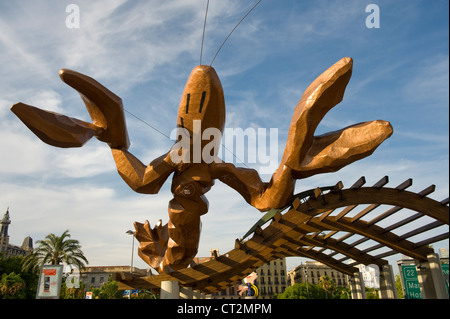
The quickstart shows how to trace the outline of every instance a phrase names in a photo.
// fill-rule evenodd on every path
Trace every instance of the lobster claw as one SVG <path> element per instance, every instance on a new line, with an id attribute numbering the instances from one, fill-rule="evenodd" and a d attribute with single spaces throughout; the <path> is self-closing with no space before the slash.
<path id="1" fill-rule="evenodd" d="M 102 133 L 96 136 L 100 141 L 107 142 L 111 148 L 117 148 L 128 149 L 130 145 L 127 131 L 126 124 L 122 102 L 120 98 L 101 84 L 92 78 L 72 70 L 66 69 L 60 69 L 59 74 L 62 81 L 78 91 L 89 113 L 94 125 L 103 129 Z"/>
<path id="2" fill-rule="evenodd" d="M 289 128 L 288 139 L 280 167 L 287 166 L 292 170 L 291 174 L 296 179 L 305 178 L 316 174 L 336 171 L 349 164 L 370 155 L 382 142 L 392 135 L 393 129 L 389 122 L 380 120 L 361 123 L 333 132 L 318 136 L 314 136 L 315 130 L 328 111 L 342 101 L 346 87 L 351 77 L 353 62 L 352 58 L 343 58 L 320 75 L 306 90 L 297 105 Z"/>
<path id="3" fill-rule="evenodd" d="M 64 115 L 40 109 L 33 106 L 21 103 L 17 103 L 11 107 L 11 111 L 18 116 L 21 121 L 36 135 L 44 142 L 50 145 L 63 148 L 76 147 L 80 147 L 95 135 L 100 140 L 108 143 L 111 148 L 115 148 L 128 149 L 130 144 L 128 136 L 123 108 L 121 99 L 102 85 L 93 79 L 80 73 L 71 70 L 61 69 L 59 73 L 62 80 L 73 88 L 78 91 L 89 113 L 93 123 L 89 123 L 81 120 Z"/>
<path id="4" fill-rule="evenodd" d="M 37 136 L 44 142 L 50 145 L 63 148 L 80 147 L 86 143 L 93 135 L 100 135 L 103 131 L 103 129 L 91 123 L 89 123 L 60 114 L 48 111 L 42 110 L 33 106 L 21 103 L 17 103 L 11 107 L 11 111 Z"/>

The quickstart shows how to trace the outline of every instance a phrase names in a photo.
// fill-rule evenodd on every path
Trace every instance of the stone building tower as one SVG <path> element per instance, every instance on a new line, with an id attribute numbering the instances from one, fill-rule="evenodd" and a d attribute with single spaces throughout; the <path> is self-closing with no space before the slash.
<path id="1" fill-rule="evenodd" d="M 9 215 L 9 208 L 8 208 L 1 221 L 0 236 L 0 253 L 2 253 L 6 254 L 8 246 L 9 246 L 9 238 L 8 231 L 9 225 L 11 222 Z"/>
<path id="2" fill-rule="evenodd" d="M 0 254 L 5 258 L 17 256 L 26 256 L 30 254 L 33 250 L 33 241 L 31 237 L 27 236 L 24 240 L 21 246 L 10 244 L 8 230 L 11 223 L 9 208 L 8 208 L 2 219 L 0 223 Z"/>

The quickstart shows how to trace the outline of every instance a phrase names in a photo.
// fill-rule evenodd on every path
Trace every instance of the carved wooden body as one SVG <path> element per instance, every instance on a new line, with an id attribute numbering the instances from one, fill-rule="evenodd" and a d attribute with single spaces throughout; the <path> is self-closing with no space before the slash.
<path id="1" fill-rule="evenodd" d="M 255 170 L 236 167 L 232 164 L 218 160 L 206 162 L 203 158 L 196 155 L 198 150 L 202 151 L 207 142 L 196 145 L 190 142 L 184 161 L 174 161 L 174 156 L 186 151 L 175 148 L 146 165 L 142 163 L 128 151 L 129 143 L 121 100 L 113 93 L 91 78 L 70 70 L 60 70 L 61 79 L 80 93 L 94 123 L 89 123 L 63 115 L 41 110 L 21 103 L 15 105 L 10 109 L 44 142 L 57 147 L 80 147 L 93 136 L 109 144 L 120 175 L 131 188 L 139 193 L 156 194 L 170 175 L 174 173 L 171 190 L 174 196 L 169 205 L 169 223 L 163 226 L 160 220 L 153 229 L 148 222 L 135 224 L 136 231 L 135 236 L 140 241 L 139 254 L 149 265 L 161 272 L 168 269 L 178 270 L 187 267 L 197 252 L 201 228 L 200 216 L 208 212 L 208 202 L 204 195 L 218 179 L 234 189 L 251 205 L 262 211 L 286 206 L 292 199 L 296 179 L 308 177 L 319 173 L 332 172 L 369 155 L 386 139 L 392 134 L 392 126 L 387 122 L 378 120 L 358 124 L 319 136 L 314 136 L 315 129 L 327 112 L 341 101 L 352 71 L 352 58 L 343 58 L 323 73 L 308 87 L 295 108 L 282 161 L 268 183 L 263 182 Z M 194 68 L 188 80 L 181 98 L 177 120 L 179 135 L 186 134 L 191 136 L 195 133 L 194 120 L 201 121 L 201 133 L 210 128 L 223 131 L 225 120 L 225 104 L 223 91 L 219 78 L 212 67 L 200 65 Z"/>

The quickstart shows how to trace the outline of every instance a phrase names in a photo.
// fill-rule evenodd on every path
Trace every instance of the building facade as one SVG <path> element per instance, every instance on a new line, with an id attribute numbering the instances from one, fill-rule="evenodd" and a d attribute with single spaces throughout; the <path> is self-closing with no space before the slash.
<path id="1" fill-rule="evenodd" d="M 276 294 L 284 293 L 283 292 L 289 285 L 287 280 L 286 263 L 285 257 L 277 260 L 271 261 L 255 270 L 257 277 L 254 283 L 258 288 L 259 294 L 258 299 L 271 299 Z M 210 298 L 217 299 L 243 299 L 247 296 L 245 292 L 240 295 L 241 288 L 245 285 L 242 277 L 242 281 L 235 284 L 217 293 L 212 294 Z M 194 258 L 194 263 L 203 263 L 212 260 L 215 256 L 219 256 L 218 249 L 211 249 L 211 257 L 198 257 Z"/>
<path id="2" fill-rule="evenodd" d="M 33 248 L 33 241 L 31 237 L 27 236 L 24 240 L 21 246 L 14 245 L 9 243 L 9 236 L 8 232 L 9 230 L 9 226 L 11 223 L 9 208 L 8 208 L 2 219 L 0 223 L 0 254 L 4 257 L 2 258 L 7 258 L 17 256 L 26 256 L 32 252 Z"/>
<path id="3" fill-rule="evenodd" d="M 368 265 L 359 264 L 357 267 L 362 275 L 365 287 L 379 289 L 380 287 L 380 271 L 378 266 L 373 264 L 374 265 Z"/>
<path id="4" fill-rule="evenodd" d="M 260 267 L 255 271 L 258 276 L 255 282 L 259 290 L 259 294 L 261 299 L 271 299 L 276 294 L 282 294 L 289 285 L 287 281 L 286 262 L 285 258 L 275 260 L 271 261 Z"/>
<path id="5" fill-rule="evenodd" d="M 288 273 L 291 286 L 297 283 L 304 283 L 315 284 L 315 285 L 319 284 L 320 277 L 326 276 L 335 282 L 337 287 L 344 287 L 348 286 L 348 279 L 346 275 L 319 262 L 313 261 L 307 261 L 304 263 L 302 263 L 293 270 Z"/>
<path id="6" fill-rule="evenodd" d="M 111 275 L 116 272 L 130 272 L 130 266 L 90 266 L 84 268 L 81 272 L 80 277 L 80 281 L 85 284 L 86 289 L 95 288 L 99 288 L 105 283 L 106 283 Z M 146 276 L 151 275 L 150 269 L 142 269 L 133 267 L 132 272 L 137 275 Z"/>

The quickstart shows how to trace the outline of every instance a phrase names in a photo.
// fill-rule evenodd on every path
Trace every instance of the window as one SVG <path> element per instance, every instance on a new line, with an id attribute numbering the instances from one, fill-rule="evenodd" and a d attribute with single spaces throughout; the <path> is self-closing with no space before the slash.
<path id="1" fill-rule="evenodd" d="M 92 284 L 95 283 L 95 277 L 91 277 L 91 282 Z"/>
<path id="2" fill-rule="evenodd" d="M 104 281 L 104 277 L 100 277 L 100 283 L 103 283 Z"/>
<path id="3" fill-rule="evenodd" d="M 284 270 L 280 270 L 280 272 L 281 276 L 285 276 L 285 271 Z"/>

